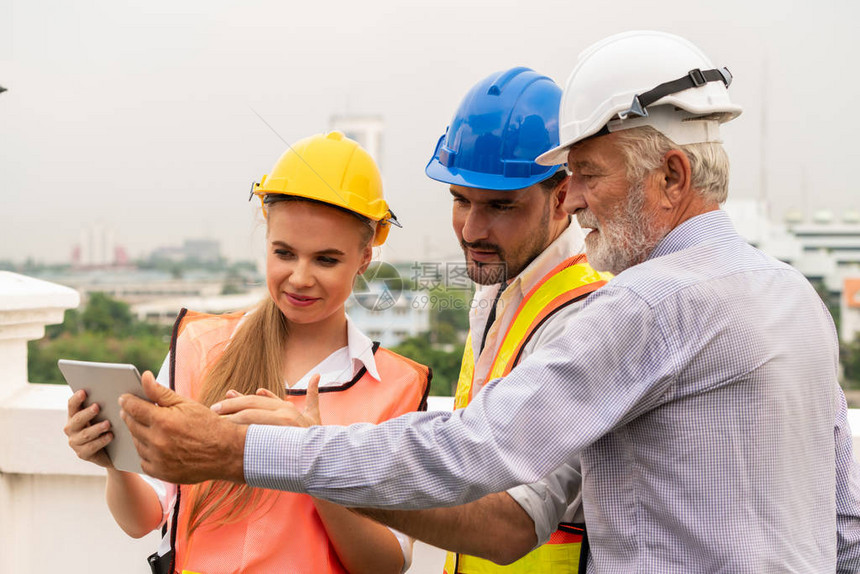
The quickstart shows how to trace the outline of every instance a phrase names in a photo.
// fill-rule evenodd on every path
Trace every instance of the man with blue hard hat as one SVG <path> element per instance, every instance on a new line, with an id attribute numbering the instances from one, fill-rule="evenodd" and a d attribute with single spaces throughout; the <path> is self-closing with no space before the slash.
<path id="1" fill-rule="evenodd" d="M 425 170 L 429 178 L 448 184 L 453 201 L 452 226 L 464 252 L 469 276 L 478 285 L 469 314 L 470 326 L 455 397 L 455 409 L 464 408 L 488 381 L 505 375 L 519 362 L 557 338 L 577 312 L 584 298 L 605 283 L 608 277 L 593 270 L 585 260 L 583 231 L 564 209 L 567 174 L 558 166 L 539 166 L 534 158 L 558 145 L 558 108 L 562 91 L 550 78 L 519 66 L 484 78 L 465 95 Z M 421 540 L 449 550 L 444 573 L 576 573 L 588 554 L 581 502 L 579 465 L 575 459 L 546 481 L 514 488 L 459 507 L 418 511 L 361 510 L 367 514 Z M 513 564 L 502 567 L 490 561 Z"/>

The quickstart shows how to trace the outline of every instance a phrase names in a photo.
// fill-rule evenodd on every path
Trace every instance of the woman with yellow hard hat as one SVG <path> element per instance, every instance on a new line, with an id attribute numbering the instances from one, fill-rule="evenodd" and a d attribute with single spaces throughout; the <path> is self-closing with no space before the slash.
<path id="1" fill-rule="evenodd" d="M 379 169 L 366 151 L 338 131 L 301 140 L 289 148 L 252 192 L 260 198 L 267 223 L 267 296 L 253 311 L 217 316 L 183 310 L 176 321 L 170 351 L 158 381 L 211 406 L 226 398 L 246 395 L 255 408 L 228 415 L 238 422 L 277 422 L 280 409 L 307 411 L 309 420 L 318 419 L 320 410 L 325 413 L 325 423 L 377 422 L 426 406 L 430 369 L 373 344 L 346 316 L 344 306 L 355 278 L 369 266 L 373 246 L 383 244 L 394 218 L 383 197 Z M 107 500 L 114 518 L 129 535 L 139 537 L 163 525 L 166 531 L 160 550 L 150 558 L 154 572 L 199 573 L 256 572 L 400 572 L 410 565 L 411 539 L 339 506 L 303 495 L 265 490 L 220 481 L 178 486 L 114 469 L 102 448 L 113 438 L 106 423 L 90 424 L 97 411 L 91 407 L 80 409 L 86 395 L 79 391 L 69 401 L 68 441 L 79 457 L 108 468 Z M 319 404 L 304 404 L 308 389 L 319 385 Z M 254 381 L 243 388 L 240 381 Z"/>

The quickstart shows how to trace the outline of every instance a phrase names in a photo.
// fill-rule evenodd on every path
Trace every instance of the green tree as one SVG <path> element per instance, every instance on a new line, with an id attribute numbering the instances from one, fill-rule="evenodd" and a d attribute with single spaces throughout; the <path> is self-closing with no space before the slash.
<path id="1" fill-rule="evenodd" d="M 468 311 L 474 293 L 474 289 L 453 288 L 449 287 L 447 288 L 437 287 L 429 291 L 430 297 L 436 297 L 438 302 L 437 306 L 437 318 L 442 322 L 446 322 L 459 329 L 468 329 L 469 325 L 468 318 Z"/>
<path id="2" fill-rule="evenodd" d="M 76 309 L 66 309 L 64 316 L 64 322 L 58 325 L 50 325 L 46 326 L 46 338 L 52 340 L 66 333 L 73 334 L 77 334 L 83 331 L 83 326 L 80 312 Z"/>
<path id="3" fill-rule="evenodd" d="M 131 332 L 134 321 L 130 308 L 128 304 L 114 299 L 103 293 L 95 292 L 90 294 L 88 303 L 81 317 L 84 330 L 106 334 L 123 335 Z"/>
<path id="4" fill-rule="evenodd" d="M 467 289 L 436 286 L 415 300 L 425 302 L 429 310 L 430 331 L 404 340 L 392 350 L 432 368 L 433 374 L 430 394 L 436 396 L 451 396 L 455 393 L 467 333 L 469 328 L 468 312 L 472 296 L 472 289 Z"/>
<path id="5" fill-rule="evenodd" d="M 57 367 L 57 362 L 60 358 L 79 360 L 127 363 L 135 364 L 140 371 L 149 370 L 157 372 L 169 347 L 169 328 L 137 321 L 131 313 L 127 304 L 115 300 L 102 293 L 92 295 L 83 311 L 68 310 L 61 325 L 47 327 L 45 338 L 28 343 L 28 371 L 30 380 L 37 383 L 65 383 Z"/>
<path id="6" fill-rule="evenodd" d="M 57 367 L 57 361 L 62 358 L 67 359 L 135 364 L 139 371 L 150 370 L 157 373 L 167 352 L 169 344 L 165 337 L 147 336 L 128 338 L 121 338 L 94 332 L 85 332 L 75 335 L 66 333 L 52 340 L 31 341 L 28 347 L 28 362 L 29 380 L 38 383 L 56 383 L 61 384 L 65 382 Z"/>
<path id="7" fill-rule="evenodd" d="M 431 385 L 430 394 L 436 396 L 452 396 L 456 388 L 464 345 L 456 345 L 450 352 L 431 345 L 429 332 L 406 339 L 399 345 L 392 348 L 393 351 L 432 368 L 433 374 Z"/>
<path id="8" fill-rule="evenodd" d="M 848 343 L 842 343 L 840 346 L 840 361 L 842 365 L 844 378 L 843 387 L 853 389 L 860 388 L 860 338 L 856 338 Z"/>
<path id="9" fill-rule="evenodd" d="M 838 294 L 831 293 L 822 280 L 811 280 L 810 282 L 825 305 L 830 313 L 839 333 L 841 318 L 841 311 L 840 302 Z"/>

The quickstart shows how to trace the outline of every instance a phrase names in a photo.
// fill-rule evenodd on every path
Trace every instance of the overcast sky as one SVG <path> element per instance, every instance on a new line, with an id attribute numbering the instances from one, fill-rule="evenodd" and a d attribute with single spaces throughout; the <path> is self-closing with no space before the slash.
<path id="1" fill-rule="evenodd" d="M 858 76 L 860 1 L 723 0 L 703 2 L 664 0 L 651 6 L 636 0 L 601 2 L 483 0 L 286 2 L 282 1 L 87 0 L 0 0 L 0 85 L 10 89 L 0 99 L 0 259 L 66 261 L 82 227 L 101 222 L 116 229 L 116 241 L 135 258 L 157 246 L 180 244 L 184 238 L 219 238 L 230 258 L 256 258 L 261 248 L 255 211 L 247 200 L 250 183 L 267 172 L 286 146 L 254 113 L 254 109 L 289 142 L 327 129 L 333 114 L 374 114 L 385 118 L 382 164 L 387 198 L 405 227 L 393 230 L 381 257 L 388 260 L 433 259 L 458 253 L 449 225 L 450 199 L 444 186 L 427 179 L 422 171 L 459 100 L 474 82 L 494 71 L 517 65 L 529 66 L 564 83 L 581 49 L 609 34 L 632 29 L 659 29 L 683 35 L 701 47 L 718 66 L 727 65 L 736 77 L 730 93 L 746 112 L 722 130 L 732 161 L 732 197 L 759 197 L 763 181 L 775 217 L 789 208 L 846 210 L 859 208 L 857 181 L 860 87 Z"/>

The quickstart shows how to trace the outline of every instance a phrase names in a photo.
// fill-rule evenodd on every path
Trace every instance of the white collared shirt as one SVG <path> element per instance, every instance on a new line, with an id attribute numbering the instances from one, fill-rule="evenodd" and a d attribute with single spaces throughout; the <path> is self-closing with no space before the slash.
<path id="1" fill-rule="evenodd" d="M 306 389 L 311 377 L 315 374 L 320 374 L 320 387 L 339 386 L 352 380 L 363 368 L 367 368 L 367 373 L 376 380 L 380 380 L 373 352 L 373 343 L 351 320 L 346 314 L 347 326 L 347 345 L 333 352 L 310 370 L 289 389 Z M 168 353 L 157 376 L 157 382 L 166 387 L 170 387 L 169 370 L 170 353 Z M 238 326 L 249 316 L 250 312 L 242 318 Z M 285 383 L 285 388 L 289 386 Z"/>
<path id="2" fill-rule="evenodd" d="M 367 373 L 376 380 L 380 380 L 373 352 L 373 342 L 359 329 L 355 326 L 347 314 L 347 345 L 333 352 L 305 374 L 302 378 L 289 388 L 294 389 L 306 389 L 311 377 L 316 374 L 320 375 L 319 387 L 329 387 L 342 385 L 352 380 L 363 368 L 367 368 Z"/>

